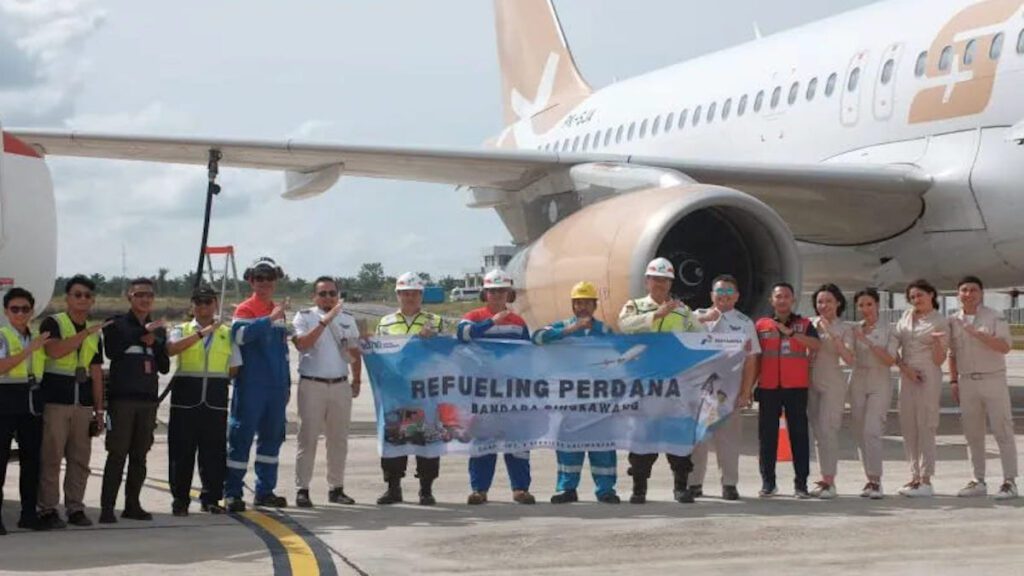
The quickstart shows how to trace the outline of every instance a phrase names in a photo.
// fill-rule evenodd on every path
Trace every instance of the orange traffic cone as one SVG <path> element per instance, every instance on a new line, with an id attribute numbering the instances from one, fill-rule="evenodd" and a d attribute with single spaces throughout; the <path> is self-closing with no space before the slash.
<path id="1" fill-rule="evenodd" d="M 779 433 L 777 447 L 777 461 L 782 462 L 791 462 L 793 458 L 791 444 L 787 425 L 786 416 L 781 416 L 779 423 Z"/>

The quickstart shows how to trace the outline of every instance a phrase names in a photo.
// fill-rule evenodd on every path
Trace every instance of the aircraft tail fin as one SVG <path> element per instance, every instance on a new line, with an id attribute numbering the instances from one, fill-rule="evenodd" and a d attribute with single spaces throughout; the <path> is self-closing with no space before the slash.
<path id="1" fill-rule="evenodd" d="M 580 74 L 573 59 L 551 0 L 495 0 L 498 54 L 502 77 L 502 98 L 505 127 L 530 118 L 559 105 L 575 105 L 593 91 Z"/>

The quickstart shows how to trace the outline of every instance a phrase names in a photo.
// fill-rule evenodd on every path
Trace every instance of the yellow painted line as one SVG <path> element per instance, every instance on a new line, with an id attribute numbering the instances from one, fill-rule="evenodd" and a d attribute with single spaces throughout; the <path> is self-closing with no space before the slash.
<path id="1" fill-rule="evenodd" d="M 316 558 L 311 548 L 302 537 L 295 533 L 292 529 L 270 517 L 257 511 L 247 511 L 240 514 L 261 527 L 276 538 L 286 550 L 292 574 L 296 576 L 319 575 L 320 571 Z"/>

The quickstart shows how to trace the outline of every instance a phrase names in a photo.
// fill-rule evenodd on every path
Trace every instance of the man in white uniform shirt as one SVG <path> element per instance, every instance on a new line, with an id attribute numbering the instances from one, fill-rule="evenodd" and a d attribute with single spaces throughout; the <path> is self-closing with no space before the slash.
<path id="1" fill-rule="evenodd" d="M 703 495 L 703 482 L 707 467 L 709 443 L 714 445 L 721 474 L 722 497 L 727 500 L 738 500 L 738 466 L 742 437 L 742 425 L 739 410 L 750 406 L 753 387 L 756 378 L 758 366 L 757 358 L 761 351 L 753 321 L 734 307 L 740 298 L 737 279 L 729 275 L 720 275 L 713 281 L 711 296 L 714 307 L 704 310 L 698 310 L 696 314 L 698 320 L 710 333 L 742 333 L 747 336 L 747 358 L 744 364 L 741 390 L 737 398 L 734 413 L 718 426 L 710 437 L 696 447 L 692 455 L 694 468 L 689 477 L 689 488 L 692 495 L 698 497 Z"/>
<path id="2" fill-rule="evenodd" d="M 360 392 L 362 364 L 359 343 L 360 335 L 354 317 L 343 312 L 336 280 L 322 275 L 314 283 L 314 307 L 299 311 L 292 322 L 295 332 L 293 342 L 300 353 L 298 396 L 299 427 L 296 468 L 297 506 L 307 508 L 312 507 L 309 491 L 320 433 L 325 431 L 328 469 L 327 479 L 329 487 L 328 501 L 340 504 L 354 504 L 354 500 L 344 493 L 343 486 L 352 401 Z"/>

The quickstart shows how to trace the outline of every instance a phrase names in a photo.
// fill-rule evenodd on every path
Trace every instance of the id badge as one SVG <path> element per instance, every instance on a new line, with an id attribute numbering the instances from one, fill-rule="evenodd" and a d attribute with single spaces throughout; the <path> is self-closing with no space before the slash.
<path id="1" fill-rule="evenodd" d="M 86 369 L 83 367 L 77 367 L 75 370 L 75 379 L 76 383 L 83 383 L 87 381 L 88 377 Z"/>
<path id="2" fill-rule="evenodd" d="M 148 375 L 153 373 L 153 369 L 152 362 L 150 359 L 146 359 L 145 361 L 144 359 L 144 373 Z"/>

